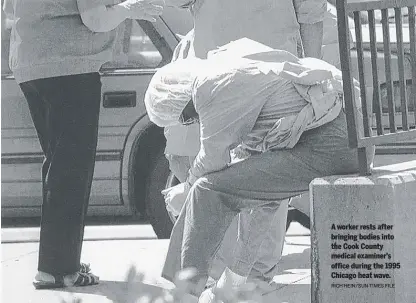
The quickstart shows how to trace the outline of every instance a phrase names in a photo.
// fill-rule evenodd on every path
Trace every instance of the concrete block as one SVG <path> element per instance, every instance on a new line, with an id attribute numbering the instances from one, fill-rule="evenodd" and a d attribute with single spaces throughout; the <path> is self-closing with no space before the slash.
<path id="1" fill-rule="evenodd" d="M 310 184 L 311 204 L 311 303 L 353 302 L 366 303 L 416 303 L 416 160 L 405 163 L 376 168 L 371 176 L 350 175 L 346 176 L 333 176 L 316 179 Z"/>

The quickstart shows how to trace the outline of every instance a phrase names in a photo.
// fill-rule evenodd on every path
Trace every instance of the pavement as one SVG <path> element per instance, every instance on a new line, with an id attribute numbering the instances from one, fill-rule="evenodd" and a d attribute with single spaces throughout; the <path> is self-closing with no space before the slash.
<path id="1" fill-rule="evenodd" d="M 31 283 L 36 272 L 38 253 L 38 228 L 26 229 L 2 228 L 1 262 L 2 262 L 1 302 L 6 303 L 81 303 L 101 303 L 114 302 L 118 303 L 151 302 L 150 297 L 154 298 L 163 295 L 165 291 L 173 288 L 173 284 L 160 277 L 161 272 L 169 240 L 158 240 L 148 225 L 104 227 L 90 226 L 86 227 L 82 256 L 82 262 L 90 262 L 94 273 L 100 276 L 100 282 L 97 286 L 85 287 L 74 287 L 56 290 L 35 290 Z M 310 240 L 309 231 L 297 223 L 292 223 L 288 231 L 278 274 L 273 278 L 277 285 L 276 289 L 262 296 L 263 303 L 310 303 L 311 268 L 310 263 Z M 148 296 L 140 301 L 136 298 L 140 296 Z"/>

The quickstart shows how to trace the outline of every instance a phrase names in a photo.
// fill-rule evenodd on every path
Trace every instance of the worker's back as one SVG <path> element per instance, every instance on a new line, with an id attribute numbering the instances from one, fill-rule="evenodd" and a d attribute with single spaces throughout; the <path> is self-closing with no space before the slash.
<path id="1" fill-rule="evenodd" d="M 296 55 L 297 51 L 296 45 L 299 38 L 299 25 L 296 17 L 294 5 L 292 0 L 229 0 L 225 1 L 221 0 L 209 0 L 209 1 L 198 0 L 195 8 L 195 27 L 194 48 L 196 56 L 202 58 L 206 58 L 207 52 L 237 39 L 246 37 L 274 48 L 287 50 Z M 197 3 L 203 1 L 203 3 Z"/>

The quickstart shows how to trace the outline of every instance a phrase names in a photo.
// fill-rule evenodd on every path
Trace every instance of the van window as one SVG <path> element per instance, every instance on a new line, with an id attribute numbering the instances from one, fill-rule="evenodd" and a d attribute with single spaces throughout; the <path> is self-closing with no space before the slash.
<path id="1" fill-rule="evenodd" d="M 121 69 L 138 68 L 155 68 L 159 66 L 163 60 L 161 52 L 157 49 L 155 45 L 137 20 L 127 20 L 124 25 L 119 28 L 119 40 L 116 44 L 116 47 L 114 53 L 114 60 L 103 65 L 102 69 L 113 69 L 117 68 Z"/>

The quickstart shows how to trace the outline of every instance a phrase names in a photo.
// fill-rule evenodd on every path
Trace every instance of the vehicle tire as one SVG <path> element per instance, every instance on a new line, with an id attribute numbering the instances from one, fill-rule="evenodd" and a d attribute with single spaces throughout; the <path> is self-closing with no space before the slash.
<path id="1" fill-rule="evenodd" d="M 149 221 L 152 226 L 154 231 L 159 239 L 169 239 L 173 227 L 173 223 L 166 209 L 165 201 L 161 192 L 166 187 L 166 181 L 170 173 L 168 161 L 165 157 L 162 149 L 155 155 L 151 164 L 150 165 L 146 181 L 145 194 L 145 199 L 146 211 Z"/>

